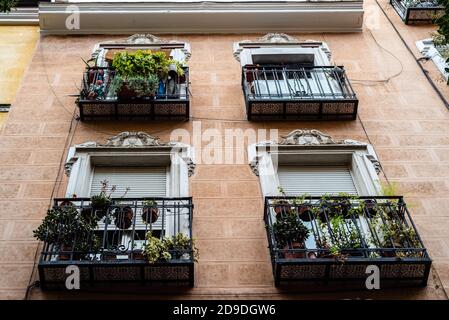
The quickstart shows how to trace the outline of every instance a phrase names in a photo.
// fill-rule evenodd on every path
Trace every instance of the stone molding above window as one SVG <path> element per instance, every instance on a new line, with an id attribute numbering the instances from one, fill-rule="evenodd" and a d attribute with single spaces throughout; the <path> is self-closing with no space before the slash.
<path id="1" fill-rule="evenodd" d="M 349 166 L 360 195 L 375 195 L 380 193 L 381 188 L 378 176 L 381 168 L 378 158 L 373 147 L 369 144 L 350 139 L 338 140 L 334 139 L 330 136 L 317 130 L 307 130 L 297 129 L 284 136 L 278 141 L 266 141 L 248 146 L 248 154 L 249 164 L 252 170 L 259 178 L 264 196 L 273 196 L 280 195 L 278 189 L 280 185 L 277 170 L 277 165 L 335 165 L 344 164 Z"/>
<path id="2" fill-rule="evenodd" d="M 323 42 L 314 40 L 299 40 L 285 33 L 269 33 L 255 40 L 245 40 L 233 43 L 233 54 L 236 60 L 240 62 L 242 66 L 253 64 L 252 55 L 256 50 L 263 49 L 267 52 L 270 52 L 270 47 L 273 51 L 273 55 L 283 53 L 287 54 L 315 54 L 314 64 L 318 66 L 325 66 L 331 64 L 331 53 L 327 44 Z"/>
<path id="3" fill-rule="evenodd" d="M 169 175 L 168 179 L 169 183 L 168 194 L 169 197 L 180 197 L 189 196 L 188 185 L 188 177 L 194 174 L 195 164 L 193 159 L 194 153 L 193 147 L 179 142 L 160 142 L 158 138 L 150 135 L 144 132 L 122 132 L 115 136 L 110 138 L 104 143 L 92 141 L 73 146 L 69 150 L 65 167 L 65 171 L 69 178 L 69 182 L 67 187 L 66 196 L 71 198 L 74 194 L 80 197 L 89 195 L 89 188 L 94 166 L 98 165 L 105 166 L 165 166 L 169 167 Z"/>
<path id="4" fill-rule="evenodd" d="M 191 49 L 189 43 L 176 40 L 168 40 L 157 37 L 151 34 L 135 34 L 126 38 L 117 40 L 106 41 L 95 44 L 92 55 L 93 58 L 99 58 L 97 62 L 99 66 L 103 66 L 104 61 L 107 50 L 130 49 L 161 50 L 170 50 L 171 54 L 175 60 L 185 63 L 191 58 Z"/>

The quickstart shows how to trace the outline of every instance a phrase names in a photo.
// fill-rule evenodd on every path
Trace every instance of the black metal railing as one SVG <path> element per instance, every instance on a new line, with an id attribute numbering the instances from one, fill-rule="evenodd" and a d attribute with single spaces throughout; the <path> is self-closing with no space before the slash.
<path id="1" fill-rule="evenodd" d="M 390 0 L 390 3 L 401 18 L 405 24 L 428 24 L 433 23 L 434 20 L 444 15 L 444 7 L 439 4 L 438 1 L 432 0 L 418 0 L 406 2 L 402 0 Z"/>
<path id="2" fill-rule="evenodd" d="M 144 96 L 137 96 L 137 94 L 128 90 L 124 94 L 112 89 L 112 85 L 115 74 L 115 69 L 108 67 L 96 67 L 86 69 L 83 78 L 82 89 L 77 103 L 80 111 L 80 120 L 93 120 L 187 120 L 189 116 L 189 67 L 184 67 L 184 75 L 176 77 L 175 83 L 169 85 L 167 81 L 164 81 L 164 85 L 159 85 L 155 93 Z"/>
<path id="3" fill-rule="evenodd" d="M 111 203 L 105 206 L 93 205 L 89 198 L 54 199 L 54 209 L 75 210 L 77 218 L 75 227 L 64 221 L 58 220 L 55 226 L 49 228 L 40 256 L 39 268 L 41 285 L 46 289 L 59 288 L 64 285 L 66 265 L 78 265 L 81 271 L 81 286 L 92 286 L 98 283 L 125 282 L 139 282 L 143 284 L 156 284 L 170 282 L 180 285 L 193 286 L 193 269 L 195 254 L 192 244 L 192 213 L 193 209 L 192 198 L 128 198 L 112 199 Z M 144 249 L 148 242 L 147 234 L 160 239 L 170 237 L 174 239 L 181 234 L 188 241 L 180 246 L 176 245 L 166 249 L 170 257 L 150 262 L 145 255 Z M 147 200 L 155 201 L 149 205 Z"/>
<path id="4" fill-rule="evenodd" d="M 284 119 L 299 120 L 340 119 L 344 120 L 355 119 L 357 110 L 358 101 L 343 67 L 329 66 L 288 66 L 268 65 L 246 66 L 242 68 L 242 84 L 246 102 L 248 120 L 275 120 Z"/>
<path id="5" fill-rule="evenodd" d="M 413 222 L 406 205 L 402 197 L 336 197 L 332 196 L 320 197 L 303 197 L 265 197 L 265 214 L 264 214 L 276 285 L 299 281 L 321 281 L 328 283 L 334 280 L 354 281 L 360 284 L 367 278 L 365 271 L 367 265 L 377 265 L 380 269 L 381 282 L 386 283 L 407 283 L 426 285 L 431 261 Z M 308 231 L 305 239 L 295 237 L 285 238 L 285 223 L 304 226 Z M 284 222 L 283 228 L 278 226 Z"/>

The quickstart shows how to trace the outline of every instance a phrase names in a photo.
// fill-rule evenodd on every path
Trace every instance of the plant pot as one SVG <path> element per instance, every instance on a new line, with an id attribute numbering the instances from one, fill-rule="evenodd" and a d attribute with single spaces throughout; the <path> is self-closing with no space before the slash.
<path id="1" fill-rule="evenodd" d="M 155 223 L 158 219 L 159 216 L 157 207 L 144 207 L 142 210 L 142 219 L 145 223 L 150 224 Z"/>
<path id="2" fill-rule="evenodd" d="M 368 199 L 364 201 L 364 204 L 366 209 L 365 211 L 368 218 L 372 218 L 376 216 L 378 212 L 377 213 L 376 203 L 374 200 Z"/>
<path id="3" fill-rule="evenodd" d="M 288 213 L 291 209 L 291 206 L 289 202 L 285 200 L 279 200 L 274 207 L 274 209 L 277 218 L 284 214 Z"/>
<path id="4" fill-rule="evenodd" d="M 108 207 L 110 206 L 106 206 L 92 205 L 92 213 L 94 217 L 98 220 L 101 220 L 103 218 L 107 215 Z"/>
<path id="5" fill-rule="evenodd" d="M 343 249 L 340 251 L 341 255 L 355 257 L 363 257 L 364 255 L 363 251 L 361 251 L 357 249 Z"/>
<path id="6" fill-rule="evenodd" d="M 129 88 L 125 81 L 122 86 L 118 92 L 117 93 L 117 97 L 120 99 L 131 99 L 136 97 L 137 95 L 135 91 Z"/>
<path id="7" fill-rule="evenodd" d="M 71 201 L 65 200 L 63 201 L 59 204 L 59 207 L 63 208 L 66 207 L 72 207 L 73 205 L 73 203 Z"/>
<path id="8" fill-rule="evenodd" d="M 103 254 L 103 260 L 108 261 L 116 260 L 117 259 L 117 255 L 112 253 L 107 253 Z"/>
<path id="9" fill-rule="evenodd" d="M 133 209 L 129 206 L 123 206 L 125 207 L 115 209 L 114 214 L 114 222 L 116 226 L 120 229 L 124 229 L 122 230 L 128 229 L 132 226 L 133 218 L 134 214 Z"/>
<path id="10" fill-rule="evenodd" d="M 294 252 L 286 251 L 284 254 L 284 258 L 287 259 L 305 259 L 306 257 L 306 252 Z M 290 248 L 288 245 L 284 247 L 284 250 L 293 249 L 304 249 L 305 247 L 304 243 L 294 242 L 293 242 Z"/>
<path id="11" fill-rule="evenodd" d="M 311 209 L 312 209 L 310 205 L 301 205 L 298 210 L 298 214 L 301 220 L 305 222 L 309 222 L 313 220 L 314 220 L 314 218 L 313 213 Z"/>
<path id="12" fill-rule="evenodd" d="M 73 252 L 72 260 L 71 257 L 71 251 L 74 249 L 70 246 L 64 245 L 62 245 L 60 251 L 64 253 L 59 253 L 58 258 L 58 260 L 65 261 L 69 260 L 76 261 L 81 259 L 81 255 L 82 254 Z"/>
<path id="13" fill-rule="evenodd" d="M 404 218 L 404 212 L 400 210 L 399 206 L 396 206 L 396 207 L 391 203 L 389 203 L 387 202 L 384 207 L 384 211 L 388 218 L 393 220 L 397 218 L 398 217 L 402 219 Z"/>
<path id="14" fill-rule="evenodd" d="M 340 200 L 336 206 L 335 205 L 335 209 L 339 211 L 343 218 L 348 219 L 352 219 L 352 215 L 350 213 L 351 204 L 349 200 L 345 199 L 346 200 Z"/>
<path id="15" fill-rule="evenodd" d="M 332 218 L 336 216 L 338 211 L 333 207 L 331 206 L 327 206 L 319 208 L 318 213 L 317 215 L 320 220 L 322 223 L 326 223 Z"/>
<path id="16" fill-rule="evenodd" d="M 143 251 L 133 251 L 132 254 L 132 259 L 135 260 L 145 260 L 144 256 L 142 252 Z"/>

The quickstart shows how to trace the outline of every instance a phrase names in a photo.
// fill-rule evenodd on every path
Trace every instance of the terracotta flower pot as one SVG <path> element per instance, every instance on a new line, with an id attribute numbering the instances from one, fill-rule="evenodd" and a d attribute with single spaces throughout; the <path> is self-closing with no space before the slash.
<path id="1" fill-rule="evenodd" d="M 285 200 L 280 200 L 275 204 L 274 208 L 275 214 L 276 212 L 276 217 L 278 218 L 283 215 L 281 214 L 286 214 L 291 210 L 291 206 L 289 202 Z"/>
<path id="2" fill-rule="evenodd" d="M 302 259 L 306 258 L 306 252 L 296 252 L 286 251 L 284 254 L 284 258 L 287 259 Z M 294 242 L 293 242 L 291 246 L 288 246 L 288 245 L 284 247 L 284 250 L 293 249 L 304 249 L 305 247 L 304 243 Z"/>
<path id="3" fill-rule="evenodd" d="M 314 220 L 314 218 L 311 206 L 307 205 L 301 205 L 298 209 L 298 214 L 301 220 L 305 222 L 309 222 L 313 220 Z"/>
<path id="4" fill-rule="evenodd" d="M 142 220 L 146 223 L 155 223 L 158 219 L 159 216 L 157 207 L 144 207 L 142 210 Z"/>
<path id="5" fill-rule="evenodd" d="M 114 222 L 116 226 L 120 229 L 128 229 L 131 227 L 133 220 L 134 214 L 133 210 L 130 206 L 126 206 L 121 208 L 117 208 L 114 212 Z"/>
<path id="6" fill-rule="evenodd" d="M 365 211 L 368 218 L 372 218 L 377 215 L 376 201 L 368 199 L 364 201 L 364 204 L 366 209 Z"/>

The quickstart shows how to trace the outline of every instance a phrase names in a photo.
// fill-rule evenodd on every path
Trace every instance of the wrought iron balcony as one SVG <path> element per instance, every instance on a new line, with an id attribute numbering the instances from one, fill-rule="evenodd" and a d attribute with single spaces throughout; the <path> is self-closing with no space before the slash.
<path id="1" fill-rule="evenodd" d="M 438 1 L 434 0 L 390 0 L 390 3 L 404 22 L 406 24 L 428 24 L 433 23 L 434 19 L 438 18 L 444 15 L 444 6 L 439 5 Z"/>
<path id="2" fill-rule="evenodd" d="M 352 120 L 356 118 L 358 101 L 343 67 L 323 66 L 306 67 L 268 66 L 247 66 L 242 68 L 242 85 L 246 104 L 248 120 Z"/>
<path id="3" fill-rule="evenodd" d="M 137 120 L 141 121 L 152 120 L 189 120 L 189 68 L 184 66 L 184 75 L 177 78 L 177 81 L 171 91 L 168 85 L 159 88 L 155 95 L 138 97 L 131 92 L 129 92 L 125 95 L 120 96 L 111 89 L 111 83 L 115 76 L 115 71 L 111 68 L 98 68 L 87 68 L 83 78 L 83 86 L 77 103 L 79 108 L 80 117 L 81 121 L 102 120 Z"/>
<path id="4" fill-rule="evenodd" d="M 192 198 L 154 198 L 150 199 L 134 198 L 112 199 L 111 203 L 103 206 L 93 205 L 90 198 L 72 198 L 68 199 L 55 199 L 53 210 L 63 210 L 73 212 L 76 219 L 63 218 L 54 220 L 40 232 L 46 235 L 38 267 L 42 289 L 56 289 L 65 288 L 66 267 L 70 265 L 78 266 L 80 270 L 80 289 L 94 287 L 106 287 L 118 284 L 134 287 L 139 286 L 170 285 L 188 287 L 194 285 L 194 275 L 195 249 L 192 239 L 192 213 L 193 209 Z M 145 250 L 149 241 L 158 241 L 162 239 L 172 239 L 172 245 L 167 247 L 168 257 L 161 255 L 150 262 Z M 157 239 L 150 240 L 149 233 Z M 149 204 L 147 200 L 155 201 Z"/>
<path id="5" fill-rule="evenodd" d="M 365 268 L 369 265 L 375 265 L 379 267 L 381 287 L 404 285 L 425 286 L 429 275 L 431 261 L 417 231 L 402 197 L 298 197 L 265 197 L 265 220 L 274 276 L 276 285 L 306 284 L 306 282 L 325 285 L 340 284 L 344 282 L 345 286 L 364 287 L 367 276 Z"/>

